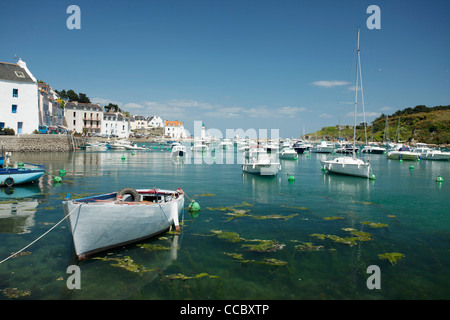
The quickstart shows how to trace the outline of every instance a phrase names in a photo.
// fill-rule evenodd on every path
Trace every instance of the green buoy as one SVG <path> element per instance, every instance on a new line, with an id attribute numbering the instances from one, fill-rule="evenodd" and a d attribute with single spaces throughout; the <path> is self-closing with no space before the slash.
<path id="1" fill-rule="evenodd" d="M 374 174 L 370 174 L 369 177 L 370 180 L 376 180 L 376 176 Z"/>
<path id="2" fill-rule="evenodd" d="M 440 174 L 436 179 L 436 182 L 443 182 L 443 179 Z"/>
<path id="3" fill-rule="evenodd" d="M 411 164 L 409 167 L 410 170 L 414 169 L 414 166 Z"/>
<path id="4" fill-rule="evenodd" d="M 188 207 L 188 210 L 192 212 L 200 211 L 201 208 L 199 204 L 194 200 L 192 200 Z"/>
<path id="5" fill-rule="evenodd" d="M 289 175 L 288 180 L 290 182 L 294 182 L 295 181 L 295 177 L 293 175 Z"/>
<path id="6" fill-rule="evenodd" d="M 53 179 L 53 180 L 55 183 L 59 183 L 62 182 L 62 178 L 58 176 L 54 176 Z"/>

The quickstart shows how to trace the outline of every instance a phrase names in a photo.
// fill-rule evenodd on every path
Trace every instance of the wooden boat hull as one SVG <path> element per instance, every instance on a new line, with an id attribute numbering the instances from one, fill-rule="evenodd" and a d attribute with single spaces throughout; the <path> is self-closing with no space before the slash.
<path id="1" fill-rule="evenodd" d="M 178 197 L 167 202 L 155 203 L 146 201 L 132 202 L 111 201 L 107 199 L 115 199 L 117 193 L 113 193 L 90 198 L 80 199 L 76 201 L 68 200 L 62 201 L 65 215 L 70 214 L 68 218 L 72 233 L 75 251 L 79 259 L 84 259 L 89 256 L 102 251 L 139 241 L 154 236 L 167 230 L 173 225 L 178 228 L 179 222 L 178 218 L 184 207 L 184 193 L 178 193 Z M 158 193 L 166 195 L 175 194 L 175 191 L 169 191 L 159 190 Z M 137 190 L 140 194 L 151 191 Z"/>

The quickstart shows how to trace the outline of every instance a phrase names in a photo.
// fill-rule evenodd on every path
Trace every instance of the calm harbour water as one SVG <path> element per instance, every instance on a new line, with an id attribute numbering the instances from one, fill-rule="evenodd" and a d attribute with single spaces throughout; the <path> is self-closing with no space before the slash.
<path id="1" fill-rule="evenodd" d="M 321 172 L 320 154 L 300 155 L 298 161 L 281 160 L 282 168 L 277 177 L 263 177 L 243 174 L 240 164 L 211 164 L 211 160 L 198 164 L 174 164 L 170 159 L 170 152 L 151 148 L 150 151 L 126 152 L 117 151 L 58 153 L 15 153 L 11 160 L 44 164 L 48 172 L 55 173 L 60 169 L 67 170 L 62 183 L 55 186 L 51 175 L 44 175 L 37 186 L 15 187 L 13 195 L 7 195 L 4 188 L 0 193 L 0 261 L 27 245 L 45 232 L 64 217 L 61 201 L 68 192 L 74 198 L 117 191 L 124 187 L 174 189 L 181 187 L 191 199 L 196 199 L 202 210 L 194 216 L 185 211 L 182 231 L 179 235 L 167 234 L 148 240 L 146 244 L 165 246 L 165 250 L 151 251 L 133 245 L 99 254 L 95 257 L 124 259 L 130 257 L 135 265 L 141 265 L 147 272 L 137 273 L 112 265 L 118 262 L 92 259 L 79 262 L 75 259 L 70 229 L 65 221 L 19 256 L 0 264 L 0 300 L 14 299 L 5 294 L 10 287 L 29 293 L 17 299 L 266 299 L 450 299 L 450 222 L 448 198 L 450 194 L 450 162 L 430 161 L 413 162 L 389 160 L 383 155 L 370 156 L 376 181 L 330 174 Z M 345 227 L 371 233 L 371 240 L 358 242 L 352 246 L 328 238 L 322 239 L 310 235 L 315 234 L 349 237 Z M 77 264 L 81 271 L 81 290 L 67 289 L 67 266 Z M 381 274 L 381 289 L 368 290 L 366 283 L 370 264 L 379 266 Z M 275 240 L 280 245 L 270 252 L 254 252 L 249 246 L 262 243 L 254 240 Z M 400 252 L 405 256 L 394 264 L 379 258 L 379 254 Z M 297 247 L 305 242 L 320 246 L 319 250 L 303 251 Z M 384 223 L 387 227 L 374 228 L 361 222 Z M 284 265 L 269 265 L 267 258 L 282 261 Z M 225 232 L 233 232 L 235 242 L 224 236 Z M 295 183 L 288 182 L 288 174 L 295 176 Z M 436 183 L 437 175 L 444 177 L 444 182 Z M 178 279 L 182 275 L 193 279 Z"/>

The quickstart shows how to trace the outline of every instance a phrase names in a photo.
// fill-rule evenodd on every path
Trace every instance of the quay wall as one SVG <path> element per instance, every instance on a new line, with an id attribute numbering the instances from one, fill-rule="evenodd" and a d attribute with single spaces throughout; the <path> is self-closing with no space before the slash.
<path id="1" fill-rule="evenodd" d="M 5 152 L 62 152 L 73 151 L 78 142 L 80 143 L 81 138 L 75 138 L 70 135 L 60 134 L 21 134 L 14 136 L 0 135 L 0 149 L 2 145 Z"/>

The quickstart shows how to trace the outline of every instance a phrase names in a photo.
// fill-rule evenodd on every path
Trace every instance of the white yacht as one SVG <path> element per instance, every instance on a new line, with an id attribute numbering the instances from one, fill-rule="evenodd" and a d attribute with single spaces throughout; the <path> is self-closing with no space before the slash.
<path id="1" fill-rule="evenodd" d="M 355 154 L 356 128 L 357 100 L 358 94 L 358 90 L 355 90 L 354 124 L 353 149 L 352 157 L 346 156 L 337 157 L 331 160 L 322 160 L 321 163 L 323 167 L 323 170 L 335 173 L 359 177 L 368 178 L 374 179 L 375 175 L 372 175 L 372 170 L 369 161 L 365 162 L 361 159 L 357 159 Z M 356 81 L 355 83 L 358 87 L 358 78 L 361 72 L 360 67 L 360 62 L 359 39 L 360 32 L 358 28 L 357 52 L 356 73 Z M 363 88 L 361 80 L 361 88 Z"/>

